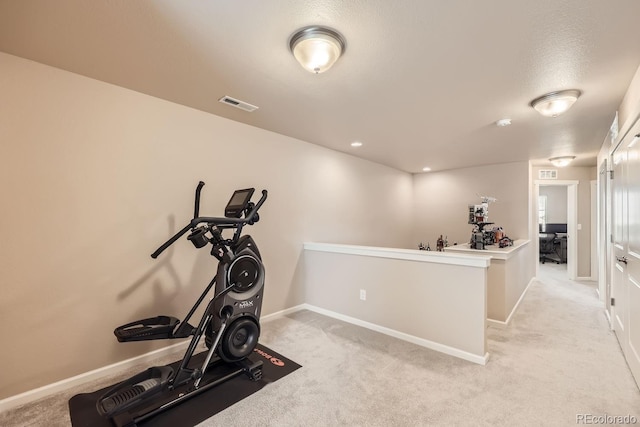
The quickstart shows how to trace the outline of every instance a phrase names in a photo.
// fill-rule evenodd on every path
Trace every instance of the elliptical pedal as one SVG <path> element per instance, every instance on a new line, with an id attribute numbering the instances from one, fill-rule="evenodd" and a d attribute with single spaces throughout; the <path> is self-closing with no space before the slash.
<path id="1" fill-rule="evenodd" d="M 128 402 L 136 398 L 145 392 L 161 385 L 160 381 L 157 379 L 149 379 L 133 385 L 104 400 L 102 403 L 105 412 L 109 413 L 120 406 L 124 405 Z"/>
<path id="2" fill-rule="evenodd" d="M 168 381 L 169 377 L 173 374 L 173 369 L 167 366 L 153 367 L 120 383 L 106 392 L 96 403 L 97 408 L 99 413 L 110 417 L 114 415 L 122 412 L 135 406 L 151 395 L 161 392 Z"/>
<path id="3" fill-rule="evenodd" d="M 120 326 L 114 330 L 114 334 L 119 342 L 150 340 L 163 339 L 172 338 L 174 329 L 181 321 L 173 316 L 158 316 L 151 318 L 143 319 Z"/>

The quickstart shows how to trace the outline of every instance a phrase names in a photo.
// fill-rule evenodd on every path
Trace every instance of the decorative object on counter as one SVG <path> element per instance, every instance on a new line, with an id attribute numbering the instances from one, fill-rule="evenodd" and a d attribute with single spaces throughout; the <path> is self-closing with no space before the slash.
<path id="1" fill-rule="evenodd" d="M 429 245 L 429 243 L 428 242 L 426 248 L 422 242 L 420 242 L 418 246 L 418 249 L 421 250 L 431 251 L 431 249 Z"/>
<path id="2" fill-rule="evenodd" d="M 445 236 L 444 243 L 444 247 L 448 247 L 449 246 L 448 241 L 448 236 Z"/>
<path id="3" fill-rule="evenodd" d="M 498 242 L 499 247 L 502 248 L 513 246 L 513 240 L 508 237 L 504 236 Z"/>
<path id="4" fill-rule="evenodd" d="M 482 203 L 477 205 L 469 205 L 469 219 L 468 223 L 471 224 L 487 223 L 489 220 L 488 213 L 489 203 L 496 202 L 497 200 L 496 198 L 488 196 L 482 196 L 478 194 L 482 201 Z"/>
<path id="5" fill-rule="evenodd" d="M 482 231 L 481 230 L 479 225 L 475 225 L 472 234 L 470 242 L 470 248 L 479 250 L 483 250 L 485 246 L 484 241 L 484 235 Z"/>
<path id="6" fill-rule="evenodd" d="M 444 240 L 442 235 L 439 235 L 441 236 L 437 239 L 437 243 L 436 250 L 439 251 L 444 251 Z"/>
<path id="7" fill-rule="evenodd" d="M 493 231 L 496 243 L 500 241 L 505 235 L 504 231 L 502 227 L 494 227 L 492 231 Z"/>
<path id="8" fill-rule="evenodd" d="M 497 201 L 496 197 L 482 196 L 478 194 L 482 201 L 482 204 L 472 205 L 468 205 L 468 223 L 474 225 L 474 226 L 470 242 L 470 248 L 480 250 L 485 249 L 485 246 L 495 244 L 495 234 L 493 230 L 485 232 L 484 227 L 493 223 L 489 221 L 488 211 L 489 209 L 489 203 Z"/>

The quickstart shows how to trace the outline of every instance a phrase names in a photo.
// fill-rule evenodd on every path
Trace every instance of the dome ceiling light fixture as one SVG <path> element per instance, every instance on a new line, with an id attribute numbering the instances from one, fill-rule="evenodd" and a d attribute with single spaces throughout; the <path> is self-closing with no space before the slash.
<path id="1" fill-rule="evenodd" d="M 530 102 L 530 106 L 532 107 L 542 115 L 546 117 L 556 117 L 567 111 L 577 100 L 581 96 L 581 91 L 576 89 L 571 89 L 569 90 L 565 90 L 549 93 L 539 97 Z"/>
<path id="2" fill-rule="evenodd" d="M 301 29 L 294 33 L 290 39 L 289 46 L 292 53 L 298 62 L 308 71 L 317 74 L 322 73 L 330 69 L 343 53 L 346 47 L 345 39 L 337 31 L 321 26 L 309 26 Z"/>
<path id="3" fill-rule="evenodd" d="M 560 156 L 558 157 L 554 157 L 549 159 L 550 162 L 556 167 L 564 167 L 568 166 L 571 162 L 573 160 L 577 157 L 575 156 Z"/>

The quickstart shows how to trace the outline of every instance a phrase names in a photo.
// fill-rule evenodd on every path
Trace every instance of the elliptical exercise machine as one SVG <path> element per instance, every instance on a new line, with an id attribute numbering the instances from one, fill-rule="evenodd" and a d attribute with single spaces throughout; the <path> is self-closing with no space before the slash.
<path id="1" fill-rule="evenodd" d="M 257 345 L 260 332 L 259 322 L 264 286 L 264 268 L 259 250 L 250 235 L 241 235 L 243 226 L 252 225 L 259 220 L 258 211 L 267 198 L 267 191 L 263 189 L 261 199 L 255 204 L 250 201 L 254 192 L 253 188 L 235 191 L 225 209 L 225 217 L 199 217 L 200 194 L 205 182 L 200 181 L 195 192 L 194 218 L 182 229 L 156 250 L 150 257 L 155 258 L 187 232 L 191 231 L 187 238 L 197 249 L 212 244 L 211 253 L 218 261 L 217 272 L 186 316 L 183 321 L 171 316 L 158 316 L 129 323 L 115 329 L 114 333 L 119 342 L 166 339 L 192 338 L 177 370 L 169 366 L 152 367 L 114 386 L 97 400 L 96 405 L 99 414 L 113 421 L 116 426 L 133 426 L 243 373 L 255 382 L 262 377 L 262 361 L 253 362 L 247 358 Z M 209 349 L 201 366 L 191 368 L 190 361 L 203 335 Z M 210 300 L 197 326 L 193 326 L 188 322 L 206 296 L 215 285 L 214 295 Z M 207 375 L 215 364 L 225 364 L 233 367 L 221 376 Z M 234 229 L 233 237 L 226 239 L 221 235 L 224 229 Z"/>

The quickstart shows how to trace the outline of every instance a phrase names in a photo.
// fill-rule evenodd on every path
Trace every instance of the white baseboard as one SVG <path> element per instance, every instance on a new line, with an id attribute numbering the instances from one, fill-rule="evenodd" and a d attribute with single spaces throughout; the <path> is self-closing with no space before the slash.
<path id="1" fill-rule="evenodd" d="M 613 323 L 609 311 L 605 308 L 604 312 L 608 322 L 609 328 L 612 332 L 613 330 Z"/>
<path id="2" fill-rule="evenodd" d="M 523 300 L 528 290 L 531 285 L 536 279 L 534 276 L 529 282 L 507 318 L 506 321 L 502 321 L 488 318 L 487 321 L 489 325 L 494 327 L 503 329 L 507 327 L 510 323 L 512 318 L 516 312 L 519 306 Z"/>
<path id="3" fill-rule="evenodd" d="M 481 356 L 474 354 L 452 347 L 414 336 L 382 326 L 368 322 L 328 310 L 308 304 L 302 304 L 302 308 L 330 317 L 340 320 L 396 338 L 416 344 L 421 346 L 427 348 L 485 366 L 489 358 L 489 352 Z"/>
<path id="4" fill-rule="evenodd" d="M 508 327 L 508 323 L 505 321 L 501 321 L 493 319 L 487 318 L 487 325 L 493 327 L 501 329 L 504 329 Z"/>
<path id="5" fill-rule="evenodd" d="M 63 391 L 76 386 L 111 375 L 116 374 L 136 365 L 142 363 L 170 354 L 179 350 L 181 347 L 186 349 L 189 341 L 179 343 L 119 362 L 78 375 L 41 387 L 16 395 L 0 400 L 0 413 Z"/>
<path id="6" fill-rule="evenodd" d="M 303 310 L 305 304 L 301 304 L 299 305 L 266 315 L 260 317 L 260 322 L 263 323 L 278 319 L 295 312 Z"/>
<path id="7" fill-rule="evenodd" d="M 595 279 L 590 276 L 586 277 L 576 277 L 575 280 L 578 281 L 595 281 Z"/>

